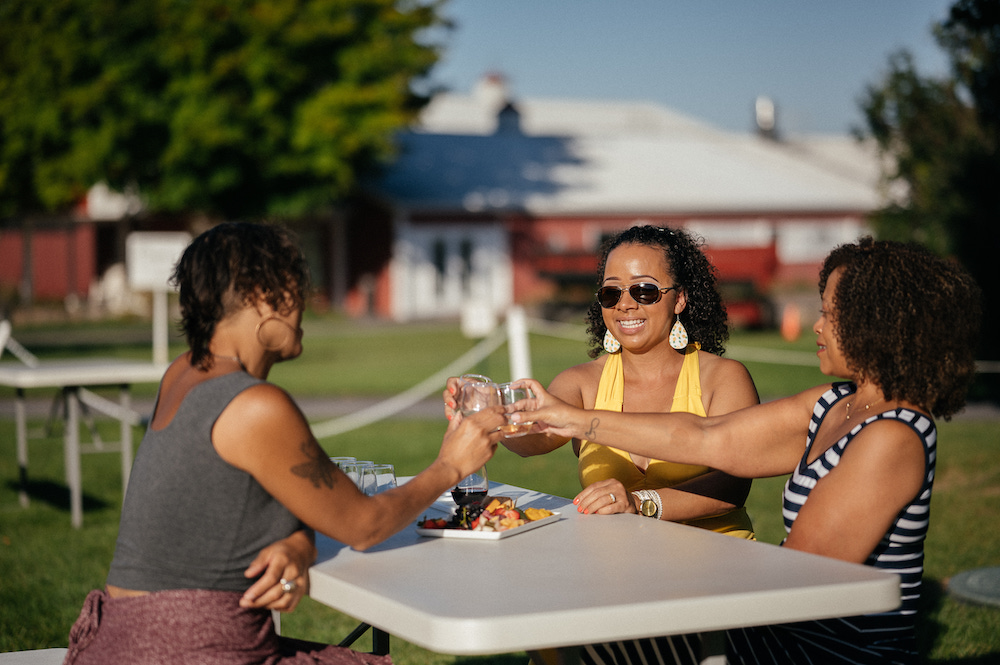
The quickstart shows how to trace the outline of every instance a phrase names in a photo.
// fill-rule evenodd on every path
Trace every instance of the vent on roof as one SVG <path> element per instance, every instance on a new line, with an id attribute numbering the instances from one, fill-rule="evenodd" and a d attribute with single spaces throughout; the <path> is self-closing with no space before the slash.
<path id="1" fill-rule="evenodd" d="M 765 96 L 758 96 L 755 102 L 755 121 L 758 134 L 763 137 L 773 140 L 777 140 L 776 113 L 776 109 L 772 100 Z"/>

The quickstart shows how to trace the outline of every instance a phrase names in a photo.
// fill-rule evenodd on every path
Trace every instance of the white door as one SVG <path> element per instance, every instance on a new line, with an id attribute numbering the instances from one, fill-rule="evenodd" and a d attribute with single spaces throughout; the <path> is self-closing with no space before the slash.
<path id="1" fill-rule="evenodd" d="M 403 222 L 397 224 L 392 263 L 392 306 L 393 318 L 400 321 L 457 316 L 469 308 L 501 315 L 512 303 L 512 272 L 507 234 L 500 224 L 483 225 L 465 224 L 414 224 Z"/>

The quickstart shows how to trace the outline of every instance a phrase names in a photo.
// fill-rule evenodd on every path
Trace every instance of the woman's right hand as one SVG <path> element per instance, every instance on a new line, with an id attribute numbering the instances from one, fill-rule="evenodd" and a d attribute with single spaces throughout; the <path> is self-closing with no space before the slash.
<path id="1" fill-rule="evenodd" d="M 508 408 L 512 422 L 535 422 L 532 432 L 539 432 L 567 438 L 584 438 L 589 424 L 593 418 L 592 413 L 570 405 L 545 390 L 541 383 L 534 379 L 522 379 L 514 382 L 514 387 L 527 387 L 536 397 L 521 400 Z"/>
<path id="2" fill-rule="evenodd" d="M 499 428 L 506 422 L 502 406 L 494 406 L 460 418 L 454 418 L 450 421 L 442 442 L 438 459 L 459 470 L 462 478 L 476 472 L 492 458 L 503 435 Z"/>

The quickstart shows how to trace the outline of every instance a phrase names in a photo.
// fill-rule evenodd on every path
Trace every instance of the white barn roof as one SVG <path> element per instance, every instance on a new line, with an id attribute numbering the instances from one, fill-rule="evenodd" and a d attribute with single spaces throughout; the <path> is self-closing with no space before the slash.
<path id="1" fill-rule="evenodd" d="M 501 85 L 492 80 L 469 95 L 440 94 L 423 111 L 418 127 L 399 136 L 400 156 L 375 187 L 397 205 L 412 210 L 519 210 L 538 215 L 589 214 L 662 214 L 864 212 L 880 207 L 876 154 L 848 136 L 822 136 L 779 142 L 757 136 L 723 131 L 656 104 L 542 99 L 517 100 L 513 114 Z M 497 112 L 506 107 L 501 122 Z"/>

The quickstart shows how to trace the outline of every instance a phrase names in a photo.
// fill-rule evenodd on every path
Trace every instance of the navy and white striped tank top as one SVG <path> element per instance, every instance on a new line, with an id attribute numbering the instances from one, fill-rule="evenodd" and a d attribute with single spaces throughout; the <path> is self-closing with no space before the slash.
<path id="1" fill-rule="evenodd" d="M 865 564 L 897 574 L 901 577 L 901 606 L 893 611 L 877 614 L 729 631 L 730 663 L 916 663 L 915 614 L 919 603 L 924 554 L 923 548 L 929 524 L 929 511 L 936 461 L 936 430 L 933 420 L 911 409 L 900 408 L 873 416 L 860 423 L 810 464 L 808 458 L 817 432 L 825 416 L 834 404 L 854 394 L 856 387 L 852 382 L 837 382 L 817 401 L 810 424 L 805 451 L 798 466 L 787 482 L 783 495 L 783 517 L 786 531 L 790 531 L 800 509 L 808 499 L 811 489 L 838 464 L 845 449 L 865 426 L 879 420 L 894 419 L 911 427 L 924 444 L 925 462 L 924 482 L 913 501 L 903 509 Z"/>

